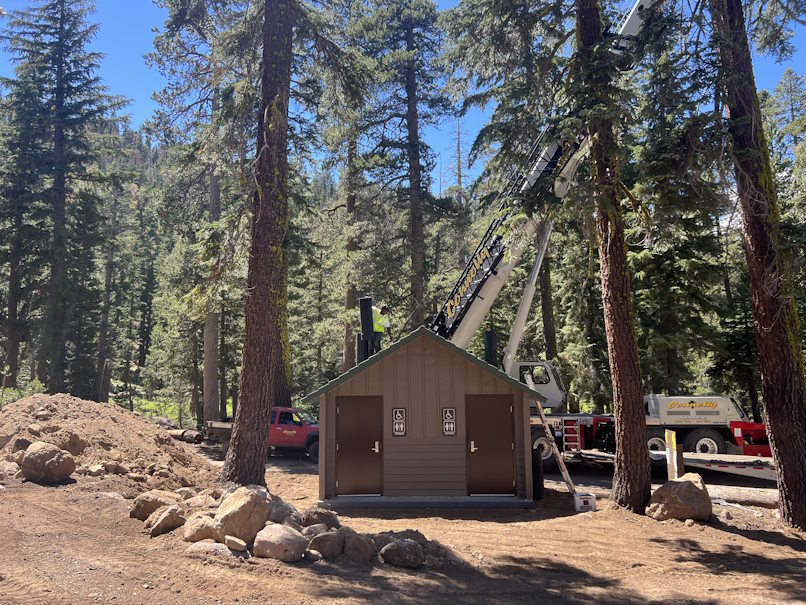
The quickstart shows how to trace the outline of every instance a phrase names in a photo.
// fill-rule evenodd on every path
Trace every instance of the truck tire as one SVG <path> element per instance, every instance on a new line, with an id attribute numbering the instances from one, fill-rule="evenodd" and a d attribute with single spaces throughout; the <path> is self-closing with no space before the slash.
<path id="1" fill-rule="evenodd" d="M 531 433 L 532 441 L 532 450 L 536 449 L 542 445 L 543 469 L 544 472 L 553 472 L 557 470 L 558 465 L 549 441 L 545 434 L 545 430 L 542 428 L 534 428 Z"/>
<path id="2" fill-rule="evenodd" d="M 666 442 L 665 441 L 665 430 L 658 428 L 647 428 L 647 444 L 651 461 L 658 464 L 665 463 Z"/>
<path id="3" fill-rule="evenodd" d="M 318 464 L 319 460 L 319 444 L 317 440 L 316 442 L 312 443 L 308 450 L 309 461 L 313 463 Z"/>
<path id="4" fill-rule="evenodd" d="M 696 429 L 687 435 L 684 442 L 684 451 L 711 455 L 718 454 L 725 454 L 727 451 L 727 444 L 723 436 L 717 431 L 713 429 Z"/>

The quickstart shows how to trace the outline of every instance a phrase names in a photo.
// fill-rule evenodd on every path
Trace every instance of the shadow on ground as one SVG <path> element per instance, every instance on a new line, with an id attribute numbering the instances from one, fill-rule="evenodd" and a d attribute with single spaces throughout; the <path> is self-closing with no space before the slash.
<path id="1" fill-rule="evenodd" d="M 594 575 L 566 563 L 548 559 L 511 556 L 503 559 L 500 563 L 481 570 L 471 568 L 451 569 L 448 573 L 398 570 L 392 575 L 367 573 L 365 581 L 335 582 L 313 587 L 311 593 L 316 597 L 334 599 L 355 599 L 366 602 L 399 603 L 407 605 L 451 603 L 472 604 L 531 603 L 621 605 L 645 605 L 646 598 L 620 586 L 617 580 Z M 355 575 L 355 568 L 336 563 L 317 570 L 321 575 L 336 578 Z M 703 605 L 713 604 L 711 600 L 693 600 L 682 598 L 673 602 Z"/>
<path id="2" fill-rule="evenodd" d="M 742 546 L 738 544 L 726 545 L 717 550 L 711 549 L 707 550 L 695 539 L 678 539 L 653 538 L 649 540 L 669 548 L 674 561 L 681 563 L 690 562 L 697 563 L 706 567 L 712 575 L 724 575 L 759 574 L 768 579 L 770 589 L 777 590 L 786 595 L 793 602 L 806 602 L 806 558 L 799 556 L 777 558 L 745 552 Z M 771 546 L 788 547 L 798 552 L 806 552 L 806 543 L 796 538 L 790 538 L 779 533 L 761 530 L 742 530 L 715 521 L 714 526 L 727 532 L 743 536 L 748 539 L 764 542 Z"/>

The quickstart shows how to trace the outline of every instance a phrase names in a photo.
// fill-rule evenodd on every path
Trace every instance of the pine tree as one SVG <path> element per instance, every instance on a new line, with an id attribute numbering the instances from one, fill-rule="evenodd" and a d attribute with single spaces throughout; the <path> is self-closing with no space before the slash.
<path id="1" fill-rule="evenodd" d="M 611 498 L 619 505 L 639 513 L 643 512 L 651 493 L 650 469 L 646 443 L 646 430 L 639 359 L 633 316 L 631 287 L 629 279 L 623 218 L 620 206 L 620 167 L 614 131 L 617 92 L 612 89 L 616 74 L 612 60 L 608 62 L 607 46 L 603 46 L 603 31 L 601 7 L 597 0 L 576 0 L 578 55 L 573 69 L 576 73 L 575 102 L 582 111 L 574 114 L 586 123 L 586 130 L 591 142 L 591 156 L 595 195 L 595 220 L 599 254 L 603 304 L 613 393 L 613 402 L 616 427 L 616 455 Z"/>
<path id="2" fill-rule="evenodd" d="M 288 382 L 290 359 L 287 310 L 287 261 L 284 245 L 288 223 L 287 176 L 287 140 L 292 58 L 292 34 L 295 7 L 285 0 L 265 0 L 263 16 L 263 60 L 257 144 L 256 176 L 257 188 L 253 198 L 244 345 L 239 400 L 230 446 L 221 475 L 222 482 L 265 485 L 266 440 L 271 405 L 290 403 L 290 394 Z"/>
<path id="3" fill-rule="evenodd" d="M 0 123 L 0 153 L 5 159 L 0 165 L 0 231 L 2 262 L 8 264 L 8 279 L 5 330 L 5 355 L 3 359 L 3 387 L 16 387 L 20 363 L 20 347 L 23 339 L 30 338 L 33 309 L 29 303 L 25 312 L 24 300 L 38 297 L 34 292 L 43 267 L 43 252 L 48 238 L 43 221 L 46 209 L 41 201 L 45 185 L 40 168 L 46 161 L 46 149 L 40 133 L 44 130 L 45 110 L 38 95 L 39 83 L 38 64 L 24 63 L 17 66 L 15 79 L 5 79 L 1 82 L 9 89 L 9 94 L 0 103 L 0 110 L 5 119 Z M 8 44 L 9 38 L 4 35 L 4 39 Z"/>
<path id="4" fill-rule="evenodd" d="M 69 216 L 89 167 L 96 154 L 87 129 L 118 103 L 108 97 L 96 74 L 101 56 L 85 49 L 97 31 L 97 26 L 87 24 L 87 18 L 95 6 L 90 0 L 50 0 L 26 11 L 19 11 L 12 14 L 7 35 L 8 46 L 19 67 L 37 75 L 31 83 L 42 102 L 44 128 L 39 134 L 48 153 L 48 161 L 40 165 L 41 177 L 47 180 L 48 188 L 45 194 L 51 205 L 52 240 L 49 255 L 50 272 L 40 333 L 39 374 L 51 393 L 66 389 L 66 358 L 71 325 L 65 321 L 69 311 L 71 286 L 69 279 Z M 71 347 L 94 349 L 95 343 L 73 339 Z"/>
<path id="5" fill-rule="evenodd" d="M 422 129 L 447 110 L 440 92 L 434 63 L 438 50 L 436 3 L 430 0 L 377 0 L 371 4 L 371 10 L 360 25 L 360 39 L 366 53 L 374 59 L 378 77 L 377 93 L 367 114 L 365 127 L 369 130 L 372 143 L 366 154 L 377 179 L 387 187 L 396 187 L 400 201 L 408 206 L 407 244 L 410 251 L 410 289 L 409 293 L 410 325 L 417 326 L 425 321 L 426 252 L 424 210 L 430 200 L 427 167 L 429 160 L 429 148 L 422 139 Z"/>
<path id="6" fill-rule="evenodd" d="M 806 445 L 806 388 L 800 327 L 793 294 L 792 274 L 788 259 L 781 249 L 778 199 L 771 168 L 768 146 L 761 126 L 762 121 L 742 3 L 737 0 L 711 0 L 710 9 L 721 68 L 721 86 L 729 116 L 727 126 L 731 138 L 736 180 L 743 222 L 743 233 L 761 372 L 765 414 L 771 447 L 778 475 L 779 507 L 783 523 L 806 530 L 806 458 L 802 455 Z"/>

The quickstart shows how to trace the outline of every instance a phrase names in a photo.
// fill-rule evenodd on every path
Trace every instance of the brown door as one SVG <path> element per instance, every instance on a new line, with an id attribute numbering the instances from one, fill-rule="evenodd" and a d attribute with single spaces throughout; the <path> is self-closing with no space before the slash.
<path id="1" fill-rule="evenodd" d="M 337 414 L 336 419 L 336 493 L 341 495 L 354 494 L 382 494 L 382 397 L 356 396 L 354 397 L 336 397 Z"/>
<path id="2" fill-rule="evenodd" d="M 513 399 L 511 395 L 466 395 L 466 401 L 468 494 L 514 494 L 514 432 Z"/>

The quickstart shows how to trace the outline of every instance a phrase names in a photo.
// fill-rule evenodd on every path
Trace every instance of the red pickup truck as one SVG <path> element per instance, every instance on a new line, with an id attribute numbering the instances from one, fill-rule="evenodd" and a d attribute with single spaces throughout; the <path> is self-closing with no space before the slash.
<path id="1" fill-rule="evenodd" d="M 270 448 L 277 450 L 304 452 L 312 462 L 318 463 L 319 442 L 319 428 L 318 421 L 307 412 L 299 409 L 287 407 L 273 407 L 271 411 L 269 431 L 267 441 Z M 231 436 L 232 423 L 223 421 L 208 421 L 206 424 L 208 435 L 216 437 L 222 444 L 225 454 L 228 448 Z"/>

